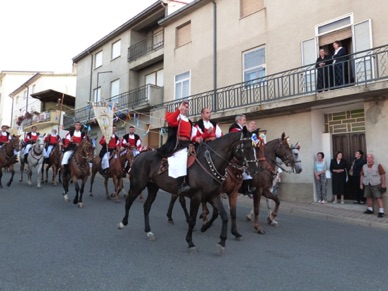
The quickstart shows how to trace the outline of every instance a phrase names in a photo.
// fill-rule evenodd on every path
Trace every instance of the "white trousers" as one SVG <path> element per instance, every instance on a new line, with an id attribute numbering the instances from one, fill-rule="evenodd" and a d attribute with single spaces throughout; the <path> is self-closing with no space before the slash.
<path id="1" fill-rule="evenodd" d="M 102 159 L 101 164 L 101 166 L 103 170 L 109 168 L 109 161 L 110 153 L 108 152 L 106 152 Z"/>
<path id="2" fill-rule="evenodd" d="M 26 153 L 27 155 L 32 146 L 32 144 L 27 144 L 25 148 L 24 149 L 24 156 Z"/>
<path id="3" fill-rule="evenodd" d="M 47 158 L 49 158 L 50 154 L 52 151 L 54 147 L 54 145 L 49 145 L 46 152 L 44 157 Z"/>
<path id="4" fill-rule="evenodd" d="M 169 164 L 168 171 L 168 175 L 173 178 L 176 178 L 187 175 L 187 154 L 188 152 L 187 147 L 183 149 L 176 152 L 172 156 L 168 158 L 168 166 Z"/>
<path id="5" fill-rule="evenodd" d="M 245 170 L 242 174 L 243 180 L 248 180 L 252 179 L 252 176 L 251 176 L 247 174 L 246 174 Z"/>

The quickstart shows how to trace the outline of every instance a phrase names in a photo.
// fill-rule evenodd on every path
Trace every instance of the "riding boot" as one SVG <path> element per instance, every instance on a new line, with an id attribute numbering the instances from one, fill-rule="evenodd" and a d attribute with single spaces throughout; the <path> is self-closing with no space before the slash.
<path id="1" fill-rule="evenodd" d="M 177 194 L 179 195 L 184 194 L 190 191 L 190 186 L 186 184 L 185 180 L 185 176 L 183 176 L 181 177 L 176 178 L 177 184 Z"/>
<path id="2" fill-rule="evenodd" d="M 67 177 L 69 174 L 69 167 L 66 163 L 65 165 L 63 165 L 64 172 L 63 173 L 63 177 Z"/>
<path id="3" fill-rule="evenodd" d="M 247 180 L 248 182 L 248 191 L 253 194 L 256 189 L 257 188 L 251 185 L 252 179 Z"/>
<path id="4" fill-rule="evenodd" d="M 251 186 L 251 183 L 252 179 L 247 179 L 249 180 L 243 180 L 243 185 L 244 195 L 250 196 L 251 195 L 255 193 L 253 192 L 257 189 L 256 188 Z"/>
<path id="5" fill-rule="evenodd" d="M 24 162 L 26 165 L 27 161 L 27 158 L 28 154 L 25 154 L 24 157 Z"/>

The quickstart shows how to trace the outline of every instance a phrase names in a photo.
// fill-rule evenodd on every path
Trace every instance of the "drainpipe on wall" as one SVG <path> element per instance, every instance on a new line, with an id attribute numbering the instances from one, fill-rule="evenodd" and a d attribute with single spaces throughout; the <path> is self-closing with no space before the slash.
<path id="1" fill-rule="evenodd" d="M 28 111 L 28 104 L 29 90 L 29 86 L 25 85 L 23 85 L 27 88 L 26 101 L 26 114 Z"/>
<path id="2" fill-rule="evenodd" d="M 217 111 L 217 98 L 216 94 L 217 90 L 217 6 L 216 1 L 212 0 L 213 6 L 213 85 L 214 87 L 212 111 Z"/>
<path id="3" fill-rule="evenodd" d="M 92 91 L 93 93 L 92 89 L 93 73 L 93 62 L 94 62 L 93 58 L 93 54 L 90 54 L 90 51 L 89 53 L 91 56 L 91 61 L 90 76 L 90 80 L 89 97 L 89 103 L 91 107 L 92 97 Z M 90 120 L 91 112 L 90 108 L 89 110 L 88 117 L 88 121 Z"/>

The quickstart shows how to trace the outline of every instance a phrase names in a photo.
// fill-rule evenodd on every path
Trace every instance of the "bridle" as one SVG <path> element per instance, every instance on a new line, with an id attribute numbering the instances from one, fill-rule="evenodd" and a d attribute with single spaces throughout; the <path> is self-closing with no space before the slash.
<path id="1" fill-rule="evenodd" d="M 275 166 L 279 168 L 283 171 L 289 173 L 290 173 L 294 172 L 295 168 L 295 164 L 296 162 L 292 153 L 288 153 L 288 149 L 286 149 L 287 153 L 285 159 L 282 159 L 282 163 L 278 163 L 276 160 L 276 159 L 277 158 L 273 159 L 267 155 L 266 154 L 266 158 L 272 162 Z M 277 148 L 275 149 L 275 153 L 279 148 L 285 147 L 285 146 L 282 139 L 278 138 L 279 142 Z M 284 163 L 288 168 L 289 166 L 292 170 L 293 171 L 285 169 L 281 166 Z"/>
<path id="2" fill-rule="evenodd" d="M 37 143 L 32 146 L 32 147 L 30 156 L 34 159 L 36 160 L 36 164 L 34 166 L 38 165 L 40 160 L 43 158 L 43 145 Z M 36 150 L 37 146 L 40 150 L 41 148 L 40 152 L 37 152 Z M 38 146 L 35 145 L 37 144 Z"/>
<path id="3" fill-rule="evenodd" d="M 228 160 L 216 151 L 206 143 L 200 143 L 199 147 L 203 146 L 207 147 L 204 153 L 204 157 L 209 167 L 210 171 L 198 160 L 198 157 L 195 158 L 196 162 L 201 166 L 204 171 L 208 174 L 215 180 L 221 184 L 225 180 L 227 175 L 226 170 L 224 175 L 218 172 L 217 170 L 210 152 L 214 153 L 218 157 L 222 159 L 223 161 L 227 162 L 228 166 L 241 171 L 245 171 L 249 167 L 249 163 L 257 163 L 257 159 L 249 160 L 244 157 L 243 161 L 243 165 L 236 164 Z M 242 131 L 239 139 L 240 143 L 237 146 L 234 153 L 235 155 L 241 153 L 243 156 L 245 147 L 244 142 L 248 141 L 252 143 L 251 137 L 245 137 Z M 254 150 L 254 155 L 256 159 L 256 154 Z M 240 161 L 239 159 L 236 160 Z"/>

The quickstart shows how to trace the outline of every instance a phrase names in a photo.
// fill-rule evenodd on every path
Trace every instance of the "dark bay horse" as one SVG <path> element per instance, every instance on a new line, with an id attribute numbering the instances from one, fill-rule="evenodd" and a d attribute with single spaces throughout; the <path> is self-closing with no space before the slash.
<path id="1" fill-rule="evenodd" d="M 9 186 L 12 184 L 15 172 L 14 167 L 14 163 L 16 162 L 16 158 L 14 154 L 14 151 L 20 151 L 21 147 L 19 137 L 20 139 L 20 135 L 17 136 L 13 135 L 10 141 L 2 146 L 0 150 L 0 188 L 3 188 L 2 183 L 2 175 L 3 177 L 2 170 L 3 168 L 8 167 L 10 172 L 11 172 L 11 177 L 9 181 L 8 181 L 6 185 Z"/>
<path id="2" fill-rule="evenodd" d="M 59 143 L 54 146 L 54 147 L 51 152 L 48 159 L 44 161 L 42 168 L 42 181 L 46 182 L 47 184 L 48 180 L 48 171 L 51 166 L 53 174 L 51 183 L 55 186 L 57 185 L 56 176 L 57 178 L 57 174 L 59 178 L 59 182 L 61 182 L 61 177 L 58 173 L 61 167 L 61 166 L 62 145 Z M 45 170 L 44 167 L 45 163 L 47 165 Z M 45 176 L 44 174 L 45 171 Z"/>
<path id="3" fill-rule="evenodd" d="M 73 203 L 78 205 L 79 208 L 83 208 L 82 195 L 83 197 L 84 187 L 90 174 L 90 168 L 89 163 L 92 163 L 94 158 L 94 148 L 91 142 L 84 138 L 77 146 L 69 160 L 68 164 L 69 168 L 67 176 L 63 167 L 61 168 L 63 185 L 64 190 L 63 195 L 65 201 L 68 202 L 69 198 L 67 194 L 69 190 L 69 185 L 70 179 L 74 182 L 75 186 L 76 194 Z M 82 183 L 80 188 L 77 180 L 81 179 Z"/>
<path id="4" fill-rule="evenodd" d="M 223 206 L 220 195 L 220 189 L 225 173 L 225 169 L 228 165 L 247 170 L 253 174 L 256 170 L 256 163 L 255 154 L 253 150 L 250 134 L 244 126 L 244 131 L 227 134 L 220 138 L 208 144 L 202 142 L 197 149 L 196 159 L 192 166 L 188 168 L 187 175 L 187 181 L 191 188 L 187 195 L 190 199 L 190 214 L 188 231 L 186 235 L 189 250 L 194 251 L 195 247 L 192 238 L 192 233 L 196 223 L 196 219 L 199 207 L 202 201 L 210 202 L 219 212 L 222 219 L 222 227 L 220 237 L 220 241 L 217 246 L 220 253 L 224 251 L 227 234 L 227 228 L 228 216 Z M 148 239 L 153 240 L 156 238 L 151 231 L 149 220 L 149 212 L 159 189 L 176 194 L 177 188 L 177 183 L 175 179 L 169 177 L 166 170 L 159 175 L 161 159 L 157 151 L 150 151 L 141 154 L 135 158 L 132 166 L 130 180 L 130 189 L 126 200 L 125 211 L 125 215 L 119 225 L 119 230 L 128 224 L 128 219 L 129 211 L 133 202 L 146 186 L 148 190 L 148 195 L 144 205 L 145 231 Z M 234 156 L 237 162 L 231 162 Z"/>

